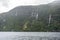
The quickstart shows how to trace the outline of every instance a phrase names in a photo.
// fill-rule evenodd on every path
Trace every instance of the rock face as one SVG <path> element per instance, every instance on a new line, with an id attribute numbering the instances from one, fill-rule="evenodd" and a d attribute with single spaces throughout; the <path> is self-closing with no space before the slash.
<path id="1" fill-rule="evenodd" d="M 60 0 L 57 0 L 53 1 L 50 5 L 56 6 L 60 5 Z"/>
<path id="2" fill-rule="evenodd" d="M 59 27 L 60 25 L 59 25 L 60 23 L 59 22 L 60 22 L 60 3 L 59 3 L 60 1 L 57 0 L 57 1 L 54 1 L 55 2 L 49 3 L 49 4 L 45 4 L 45 5 L 38 5 L 38 6 L 19 6 L 9 11 L 10 11 L 2 14 L 0 14 L 0 27 L 2 27 L 0 28 L 0 31 L 60 31 L 60 27 Z M 24 25 L 26 25 L 27 28 L 25 30 L 22 29 L 26 27 Z M 48 16 L 51 15 L 51 17 Z M 47 26 L 50 25 L 50 27 Z M 50 20 L 50 21 L 49 21 Z M 49 24 L 48 23 L 49 23 Z M 50 23 L 51 23 L 51 24 Z M 58 26 L 58 27 L 57 27 Z"/>

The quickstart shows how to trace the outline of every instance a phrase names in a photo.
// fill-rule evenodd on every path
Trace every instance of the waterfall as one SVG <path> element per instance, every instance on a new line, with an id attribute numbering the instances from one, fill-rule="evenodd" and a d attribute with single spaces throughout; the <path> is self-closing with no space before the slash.
<path id="1" fill-rule="evenodd" d="M 38 18 L 38 12 L 36 15 L 36 21 Z"/>
<path id="2" fill-rule="evenodd" d="M 51 14 L 49 15 L 48 26 L 49 26 L 51 22 Z"/>
<path id="3" fill-rule="evenodd" d="M 37 20 L 38 18 L 38 10 L 32 10 L 32 12 L 31 17 Z"/>
<path id="4" fill-rule="evenodd" d="M 17 15 L 17 10 L 15 15 L 16 17 Z"/>

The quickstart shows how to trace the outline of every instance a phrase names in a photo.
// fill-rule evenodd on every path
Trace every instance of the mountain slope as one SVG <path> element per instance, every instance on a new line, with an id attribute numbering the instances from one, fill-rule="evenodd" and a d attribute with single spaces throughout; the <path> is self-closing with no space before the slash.
<path id="1" fill-rule="evenodd" d="M 10 11 L 2 14 L 0 14 L 0 31 L 38 31 L 41 32 L 41 31 L 60 31 L 60 27 L 59 27 L 60 25 L 59 24 L 60 24 L 60 19 L 59 18 L 60 18 L 60 11 L 59 11 L 60 10 L 60 7 L 59 7 L 60 5 L 57 4 L 56 2 L 53 2 L 54 3 L 46 4 L 46 5 L 38 5 L 38 6 L 19 6 L 19 7 L 17 7 L 9 11 Z M 55 5 L 55 3 L 58 5 Z M 51 4 L 54 4 L 54 5 Z M 51 17 L 50 17 L 51 14 Z M 54 5 L 55 5 L 55 6 Z M 58 15 L 59 15 L 59 16 Z M 50 19 L 49 19 L 50 18 Z M 49 25 L 49 26 L 48 26 Z"/>

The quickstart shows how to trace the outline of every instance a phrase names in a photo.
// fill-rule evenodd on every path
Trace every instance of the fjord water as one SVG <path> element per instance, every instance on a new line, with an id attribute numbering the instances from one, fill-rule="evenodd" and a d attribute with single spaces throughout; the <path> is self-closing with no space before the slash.
<path id="1" fill-rule="evenodd" d="M 0 32 L 0 40 L 60 40 L 60 33 L 58 32 Z"/>

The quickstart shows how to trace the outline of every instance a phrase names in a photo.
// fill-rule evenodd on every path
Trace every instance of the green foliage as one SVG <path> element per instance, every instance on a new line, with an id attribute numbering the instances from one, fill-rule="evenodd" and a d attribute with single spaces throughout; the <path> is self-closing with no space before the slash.
<path id="1" fill-rule="evenodd" d="M 27 32 L 31 31 L 29 32 L 33 31 L 31 32 L 37 32 L 35 31 L 40 32 L 60 32 L 60 7 L 55 7 L 57 6 L 52 7 L 49 5 L 42 5 L 38 6 L 26 6 L 18 7 L 14 9 L 13 9 L 10 11 L 6 13 L 0 15 L 0 31 L 29 31 Z M 31 16 L 32 12 L 35 13 L 38 13 L 38 19 L 36 21 L 36 18 Z M 49 16 L 51 13 L 52 17 L 51 15 L 52 19 L 51 17 L 51 22 L 50 25 L 48 21 L 49 21 Z M 15 15 L 16 13 L 16 9 L 17 11 L 17 16 Z M 49 24 L 49 26 L 47 25 Z M 34 9 L 34 12 L 33 11 Z M 4 20 L 5 20 L 5 21 L 4 22 Z"/>

